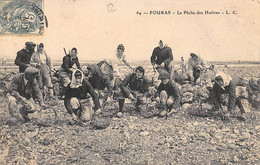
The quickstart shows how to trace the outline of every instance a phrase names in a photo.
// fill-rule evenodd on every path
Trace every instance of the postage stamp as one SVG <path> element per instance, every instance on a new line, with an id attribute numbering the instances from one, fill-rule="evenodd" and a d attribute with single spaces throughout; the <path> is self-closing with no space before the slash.
<path id="1" fill-rule="evenodd" d="M 43 0 L 1 0 L 0 3 L 0 35 L 42 35 L 44 31 L 44 26 L 46 25 L 47 27 L 47 21 L 46 17 L 43 12 Z"/>

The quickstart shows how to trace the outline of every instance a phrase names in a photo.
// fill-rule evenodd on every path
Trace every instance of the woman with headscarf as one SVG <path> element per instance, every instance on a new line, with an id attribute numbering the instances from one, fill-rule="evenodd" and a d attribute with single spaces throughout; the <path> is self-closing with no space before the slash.
<path id="1" fill-rule="evenodd" d="M 78 111 L 81 111 L 83 107 L 82 105 L 82 101 L 81 100 L 87 99 L 89 98 L 88 93 L 91 96 L 95 106 L 94 109 L 94 111 L 98 113 L 102 110 L 100 110 L 100 105 L 98 97 L 96 93 L 90 83 L 84 77 L 84 75 L 82 71 L 78 69 L 77 69 L 72 72 L 72 79 L 70 83 L 68 85 L 65 91 L 65 95 L 64 104 L 68 112 L 71 116 L 72 120 L 75 120 L 79 117 L 75 116 L 78 115 Z"/>
<path id="2" fill-rule="evenodd" d="M 37 51 L 33 53 L 32 57 L 31 58 L 31 65 L 39 70 L 39 75 L 37 79 L 39 87 L 42 91 L 45 85 L 48 87 L 50 96 L 53 97 L 53 85 L 51 81 L 51 70 L 53 69 L 53 65 L 50 58 L 44 49 L 44 45 L 45 44 L 41 43 L 37 46 Z"/>

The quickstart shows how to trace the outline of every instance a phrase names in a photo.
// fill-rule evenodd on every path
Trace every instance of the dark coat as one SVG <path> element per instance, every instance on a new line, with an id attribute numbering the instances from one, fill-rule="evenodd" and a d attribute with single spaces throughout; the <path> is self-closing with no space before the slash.
<path id="1" fill-rule="evenodd" d="M 180 93 L 178 87 L 175 82 L 173 82 L 172 80 L 168 80 L 170 81 L 166 84 L 163 84 L 162 81 L 158 87 L 156 95 L 157 98 L 163 90 L 166 91 L 166 92 L 168 96 L 169 98 L 169 96 L 173 96 L 174 98 L 174 103 L 173 108 L 178 108 L 180 106 L 180 102 L 181 98 Z"/>
<path id="2" fill-rule="evenodd" d="M 20 74 L 14 76 L 11 83 L 9 90 L 10 94 L 15 97 L 19 102 L 19 97 L 21 96 L 27 98 L 25 99 L 30 99 L 32 96 L 35 101 L 43 102 L 43 99 L 42 94 L 38 86 L 36 79 L 35 79 L 32 81 L 28 81 L 27 85 L 26 83 L 25 85 L 24 78 L 24 73 L 20 73 Z"/>
<path id="3" fill-rule="evenodd" d="M 173 58 L 172 49 L 169 47 L 165 47 L 162 49 L 159 48 L 161 47 L 158 47 L 154 48 L 151 58 L 151 62 L 152 64 L 155 63 L 159 65 L 160 65 L 164 62 L 165 64 L 169 64 L 172 60 L 173 62 Z"/>
<path id="4" fill-rule="evenodd" d="M 19 71 L 20 73 L 24 73 L 24 72 L 27 67 L 26 63 L 27 64 L 30 64 L 31 58 L 31 57 L 34 52 L 29 52 L 28 50 L 24 49 L 23 49 L 19 51 L 18 50 L 17 55 L 15 61 L 15 65 L 18 65 L 19 67 Z"/>
<path id="5" fill-rule="evenodd" d="M 136 74 L 132 73 L 128 75 L 127 75 L 123 81 L 120 86 L 121 90 L 122 91 L 124 96 L 127 97 L 130 95 L 130 92 L 127 87 L 129 87 L 131 90 L 136 91 L 137 91 L 144 94 L 145 96 L 148 92 L 149 86 L 149 80 L 145 77 L 147 76 L 143 76 L 143 77 L 139 79 L 134 75 Z"/>
<path id="6" fill-rule="evenodd" d="M 223 90 L 217 83 L 214 83 L 213 88 L 211 94 L 211 98 L 216 109 L 219 109 L 221 106 L 220 100 L 221 96 L 221 94 L 229 94 L 228 106 L 228 110 L 232 110 L 235 109 L 236 103 L 236 97 L 237 99 L 236 92 L 236 88 L 238 85 L 241 86 L 243 85 L 243 83 L 242 79 L 238 78 L 234 78 L 230 81 L 229 85 L 225 86 Z"/>
<path id="7" fill-rule="evenodd" d="M 92 86 L 94 89 L 103 90 L 106 88 L 107 88 L 108 92 L 108 96 L 111 96 L 112 94 L 112 90 L 113 90 L 110 78 L 108 77 L 110 76 L 104 76 L 101 71 L 99 67 L 97 66 L 99 65 L 93 64 L 87 67 L 92 71 L 93 76 L 89 78 L 89 81 Z"/>
<path id="8" fill-rule="evenodd" d="M 98 97 L 96 93 L 91 85 L 88 81 L 89 80 L 84 79 L 81 86 L 77 88 L 71 88 L 69 83 L 69 85 L 68 85 L 65 92 L 65 96 L 64 103 L 66 108 L 71 115 L 73 112 L 73 111 L 70 106 L 70 99 L 73 97 L 75 97 L 79 99 L 79 100 L 83 99 L 87 99 L 87 94 L 89 93 L 91 96 L 95 105 L 94 110 L 96 110 L 100 108 L 101 107 L 99 101 Z"/>
<path id="9" fill-rule="evenodd" d="M 64 70 L 68 72 L 72 72 L 68 69 L 72 68 L 72 67 L 75 63 L 78 69 L 81 69 L 80 66 L 80 65 L 77 55 L 75 58 L 71 58 L 71 56 L 69 55 L 67 55 L 63 57 L 63 61 L 62 65 L 61 65 Z"/>

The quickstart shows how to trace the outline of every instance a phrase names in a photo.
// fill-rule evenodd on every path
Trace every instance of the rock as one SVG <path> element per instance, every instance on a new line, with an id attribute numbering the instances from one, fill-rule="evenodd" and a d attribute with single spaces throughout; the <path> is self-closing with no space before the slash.
<path id="1" fill-rule="evenodd" d="M 234 130 L 233 132 L 236 134 L 239 134 L 240 133 L 239 130 L 235 129 Z"/>
<path id="2" fill-rule="evenodd" d="M 260 125 L 258 125 L 256 126 L 255 127 L 256 130 L 260 129 Z"/>
<path id="3" fill-rule="evenodd" d="M 125 129 L 124 134 L 127 139 L 130 139 L 130 135 L 128 131 L 127 132 Z"/>
<path id="4" fill-rule="evenodd" d="M 193 123 L 194 126 L 198 126 L 200 124 L 196 121 L 194 122 Z"/>
<path id="5" fill-rule="evenodd" d="M 199 134 L 198 135 L 203 138 L 207 139 L 211 136 L 207 133 L 203 132 L 199 132 Z"/>
<path id="6" fill-rule="evenodd" d="M 122 112 L 118 112 L 117 115 L 117 117 L 121 118 L 122 116 L 123 118 L 123 113 Z"/>
<path id="7" fill-rule="evenodd" d="M 224 128 L 223 127 L 222 132 L 230 132 L 230 129 L 228 128 Z"/>
<path id="8" fill-rule="evenodd" d="M 242 132 L 241 136 L 239 137 L 242 139 L 249 139 L 251 136 L 249 132 Z"/>
<path id="9" fill-rule="evenodd" d="M 215 138 L 220 140 L 221 138 L 222 140 L 222 136 L 218 134 L 214 136 L 216 137 Z"/>
<path id="10" fill-rule="evenodd" d="M 228 139 L 227 142 L 229 144 L 235 143 L 235 141 L 231 139 Z"/>
<path id="11" fill-rule="evenodd" d="M 240 159 L 235 155 L 233 158 L 234 163 L 235 162 L 239 162 Z"/>
<path id="12" fill-rule="evenodd" d="M 139 134 L 142 136 L 148 136 L 150 133 L 146 131 L 144 131 Z"/>

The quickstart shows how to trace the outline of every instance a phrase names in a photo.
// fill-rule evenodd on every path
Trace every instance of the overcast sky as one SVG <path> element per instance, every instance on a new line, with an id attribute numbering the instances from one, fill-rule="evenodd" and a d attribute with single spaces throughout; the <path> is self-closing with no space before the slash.
<path id="1" fill-rule="evenodd" d="M 125 53 L 129 60 L 142 60 L 149 59 L 153 50 L 158 44 L 159 40 L 162 40 L 170 46 L 173 51 L 174 59 L 180 60 L 181 55 L 187 60 L 190 52 L 196 53 L 206 60 L 233 60 L 260 61 L 260 2 L 256 0 L 180 0 L 131 0 L 67 0 L 44 0 L 44 11 L 47 16 L 49 25 L 43 36 L 0 36 L 0 56 L 4 56 L 10 58 L 16 58 L 16 52 L 23 48 L 26 41 L 32 41 L 38 43 L 43 42 L 47 51 L 52 59 L 60 59 L 64 56 L 63 47 L 67 49 L 75 47 L 79 50 L 79 59 L 90 60 L 97 60 L 111 57 L 115 55 L 117 45 L 121 43 L 125 45 Z M 238 14 L 234 15 L 172 15 L 137 15 L 136 11 L 147 12 L 152 11 L 169 11 L 173 12 L 186 10 L 197 12 L 198 10 L 204 12 L 205 10 L 222 12 L 235 10 Z M 108 4 L 113 3 L 115 12 L 108 12 Z"/>

